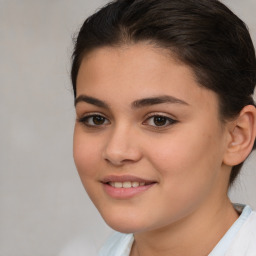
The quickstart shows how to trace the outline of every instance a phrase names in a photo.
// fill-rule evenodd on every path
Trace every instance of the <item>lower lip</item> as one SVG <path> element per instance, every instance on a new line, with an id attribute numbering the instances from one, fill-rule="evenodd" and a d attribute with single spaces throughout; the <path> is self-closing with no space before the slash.
<path id="1" fill-rule="evenodd" d="M 151 183 L 153 184 L 143 186 L 127 188 L 117 188 L 113 187 L 108 184 L 103 184 L 104 189 L 107 194 L 111 197 L 117 199 L 128 199 L 140 194 L 148 190 L 157 183 Z"/>

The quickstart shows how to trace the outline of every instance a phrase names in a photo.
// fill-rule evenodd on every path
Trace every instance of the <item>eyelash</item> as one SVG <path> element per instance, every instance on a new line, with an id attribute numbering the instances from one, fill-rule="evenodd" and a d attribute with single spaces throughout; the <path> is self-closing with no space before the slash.
<path id="1" fill-rule="evenodd" d="M 94 124 L 89 124 L 89 120 L 95 118 L 99 117 L 100 118 L 104 119 L 104 123 L 105 123 L 106 120 L 109 120 L 101 114 L 97 113 L 94 114 L 92 114 L 86 115 L 80 118 L 78 118 L 78 122 L 81 123 L 87 127 L 92 128 L 99 128 L 106 124 L 104 124 L 99 125 L 96 124 L 92 125 Z"/>
<path id="2" fill-rule="evenodd" d="M 100 128 L 102 127 L 109 124 L 111 122 L 109 121 L 108 120 L 108 124 L 106 124 L 105 123 L 108 119 L 101 114 L 99 113 L 94 113 L 96 114 L 91 114 L 81 117 L 83 118 L 78 118 L 78 122 L 83 124 L 84 125 L 89 128 Z M 155 129 L 162 129 L 167 127 L 173 125 L 179 121 L 161 114 L 155 113 L 154 113 L 147 116 L 145 121 L 141 124 L 145 124 L 151 119 L 153 119 L 153 123 L 155 121 L 154 118 L 163 118 L 165 122 L 165 124 L 157 126 L 158 125 L 149 125 Z M 101 118 L 102 122 L 103 121 L 105 122 L 102 124 L 89 124 L 91 118 L 93 123 L 93 118 Z M 166 124 L 167 122 L 169 124 Z"/>
<path id="3" fill-rule="evenodd" d="M 176 124 L 178 121 L 172 118 L 162 114 L 156 113 L 151 113 L 151 114 L 147 116 L 145 122 L 144 120 L 143 125 L 146 121 L 147 123 L 151 118 L 153 123 L 155 120 L 153 119 L 158 118 L 163 118 L 165 122 L 165 124 L 163 125 L 158 126 L 156 125 L 149 125 L 155 129 L 163 129 L 172 125 Z"/>

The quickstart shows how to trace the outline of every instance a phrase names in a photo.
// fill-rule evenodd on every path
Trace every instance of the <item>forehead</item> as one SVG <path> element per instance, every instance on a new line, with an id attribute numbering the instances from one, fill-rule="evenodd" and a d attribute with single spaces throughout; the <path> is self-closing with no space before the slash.
<path id="1" fill-rule="evenodd" d="M 105 47 L 97 49 L 91 52 L 83 58 L 79 71 L 77 81 L 77 97 L 80 94 L 93 94 L 91 96 L 118 100 L 117 97 L 124 102 L 133 101 L 137 98 L 151 97 L 155 95 L 169 95 L 185 101 L 191 105 L 200 105 L 205 107 L 210 104 L 215 104 L 216 108 L 217 98 L 215 93 L 199 85 L 191 68 L 174 58 L 170 52 L 164 49 L 155 47 L 151 45 L 140 43 L 141 44 L 127 45 L 120 47 Z"/>

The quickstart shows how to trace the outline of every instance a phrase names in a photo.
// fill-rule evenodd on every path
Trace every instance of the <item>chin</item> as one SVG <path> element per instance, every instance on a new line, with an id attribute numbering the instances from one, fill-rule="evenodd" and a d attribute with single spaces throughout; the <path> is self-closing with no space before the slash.
<path id="1" fill-rule="evenodd" d="M 122 225 L 120 225 L 120 223 L 112 225 L 112 223 L 106 223 L 110 226 L 109 227 L 116 231 L 120 232 L 121 233 L 128 234 L 132 233 L 136 233 L 138 232 L 136 228 L 134 227 Z"/>
<path id="2" fill-rule="evenodd" d="M 102 216 L 108 226 L 117 231 L 125 234 L 141 232 L 147 229 L 145 223 L 137 218 L 134 221 L 134 218 L 129 218 L 127 215 L 124 219 L 124 216 L 122 217 L 114 215 L 110 216 L 112 217 L 106 216 Z"/>

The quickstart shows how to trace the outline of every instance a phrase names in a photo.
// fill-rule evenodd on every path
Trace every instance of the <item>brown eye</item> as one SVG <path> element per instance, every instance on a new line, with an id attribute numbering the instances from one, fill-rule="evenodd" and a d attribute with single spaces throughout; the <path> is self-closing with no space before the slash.
<path id="1" fill-rule="evenodd" d="M 169 117 L 162 115 L 152 115 L 144 122 L 142 123 L 151 126 L 155 128 L 163 128 L 174 124 L 178 122 L 177 121 Z"/>
<path id="2" fill-rule="evenodd" d="M 100 116 L 96 116 L 92 117 L 92 122 L 96 125 L 100 125 L 104 124 L 104 123 L 106 119 L 104 117 Z"/>
<path id="3" fill-rule="evenodd" d="M 155 116 L 153 121 L 156 126 L 162 126 L 166 125 L 167 121 L 168 121 L 166 117 L 160 116 Z"/>
<path id="4" fill-rule="evenodd" d="M 110 123 L 108 119 L 103 116 L 99 115 L 87 115 L 89 116 L 85 116 L 77 120 L 86 126 L 90 127 L 105 126 L 105 125 Z"/>

